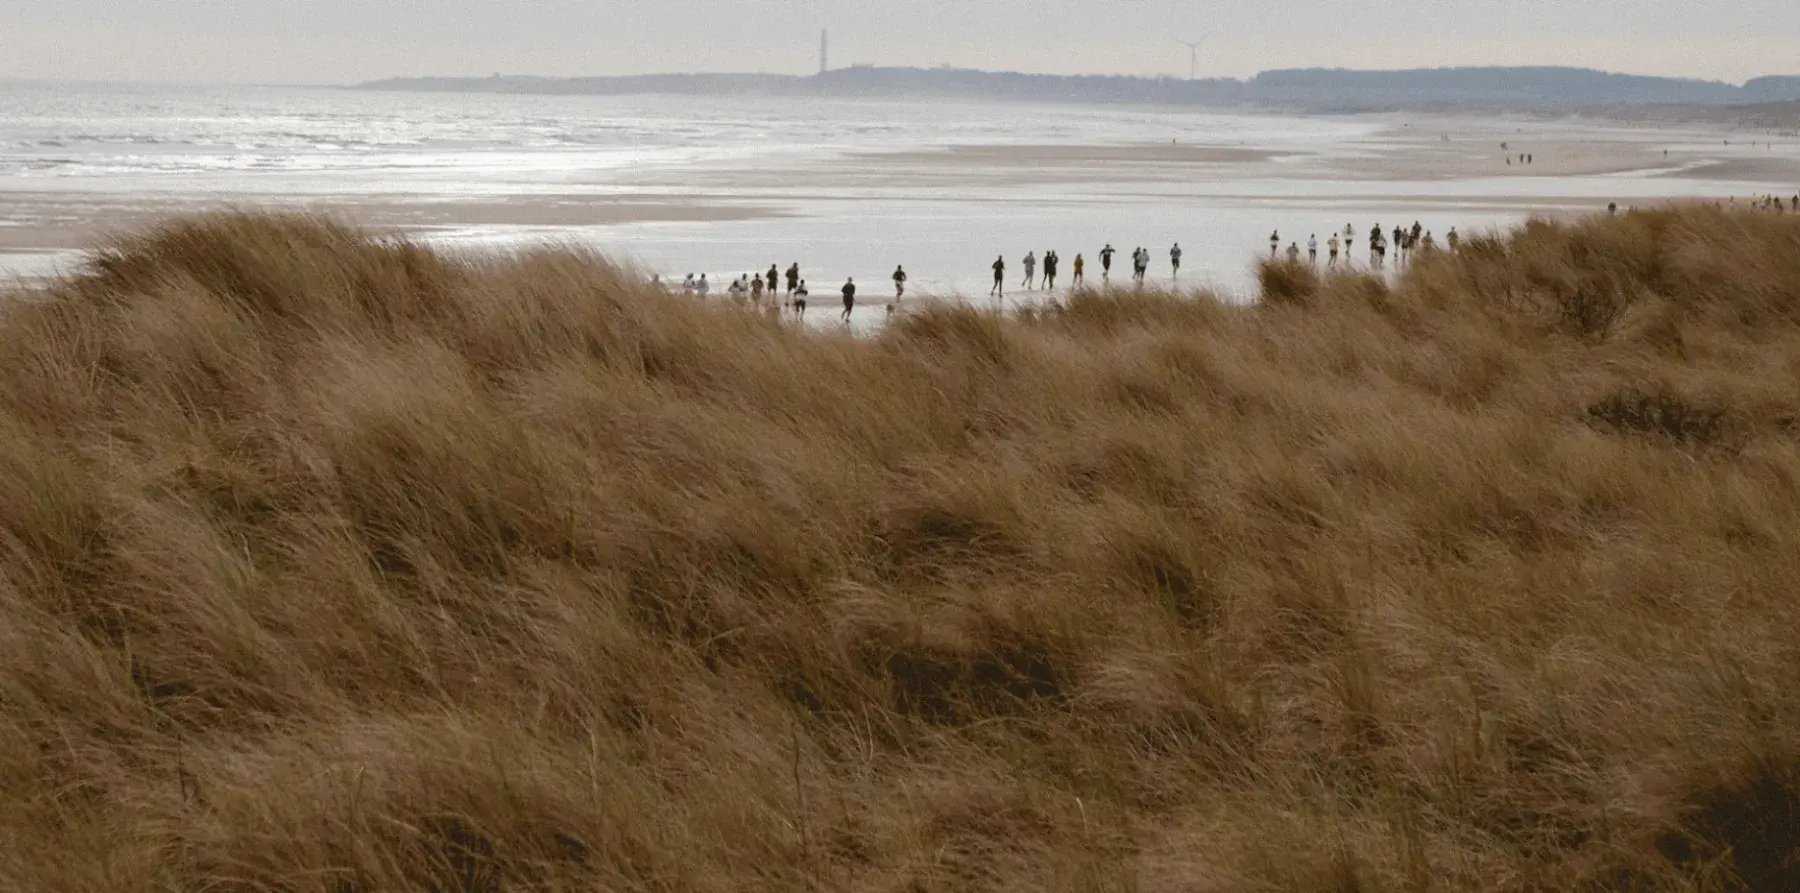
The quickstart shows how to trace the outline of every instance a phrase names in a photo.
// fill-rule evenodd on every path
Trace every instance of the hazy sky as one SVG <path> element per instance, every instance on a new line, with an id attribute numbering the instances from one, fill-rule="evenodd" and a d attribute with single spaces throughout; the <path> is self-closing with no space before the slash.
<path id="1" fill-rule="evenodd" d="M 1800 73 L 1800 0 L 1064 0 L 0 0 L 0 77 L 202 81 L 341 83 L 390 75 L 522 73 L 558 75 L 685 71 L 760 71 L 806 73 L 816 69 L 818 30 L 831 29 L 834 63 L 951 65 L 1067 73 L 1186 74 L 1189 54 L 1173 38 L 1208 35 L 1201 73 L 1241 77 L 1266 68 L 1298 66 L 1409 67 L 1448 65 L 1571 64 L 1638 73 L 1685 75 L 1737 81 L 1757 74 Z"/>

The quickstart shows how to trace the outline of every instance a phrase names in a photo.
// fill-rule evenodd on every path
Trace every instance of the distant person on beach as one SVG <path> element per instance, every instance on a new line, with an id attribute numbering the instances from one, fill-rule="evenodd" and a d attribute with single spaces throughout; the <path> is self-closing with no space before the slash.
<path id="1" fill-rule="evenodd" d="M 704 299 L 709 295 L 710 289 L 710 285 L 706 274 L 702 273 L 696 285 L 696 291 L 699 296 Z"/>
<path id="2" fill-rule="evenodd" d="M 1004 285 L 1005 265 L 1003 256 L 997 258 L 992 267 L 994 275 L 994 281 L 993 286 L 990 291 L 990 296 L 998 296 L 1003 297 L 1004 293 Z"/>
<path id="3" fill-rule="evenodd" d="M 1411 241 L 1416 243 L 1423 231 L 1422 225 L 1416 220 L 1411 229 Z"/>
<path id="4" fill-rule="evenodd" d="M 1353 266 L 1354 254 L 1355 230 L 1352 224 L 1347 223 L 1344 229 L 1344 255 L 1347 265 Z"/>
<path id="5" fill-rule="evenodd" d="M 694 274 L 691 273 L 686 276 L 682 286 L 684 294 L 693 295 L 696 290 L 696 280 Z"/>
<path id="6" fill-rule="evenodd" d="M 1021 288 L 1030 288 L 1035 284 L 1037 260 L 1034 252 L 1028 251 L 1027 255 L 1023 258 L 1022 263 L 1024 267 L 1025 273 Z"/>
<path id="7" fill-rule="evenodd" d="M 787 293 L 790 297 L 795 293 L 802 281 L 799 264 L 795 261 L 786 272 Z"/>
<path id="8" fill-rule="evenodd" d="M 1607 208 L 1609 216 L 1616 215 L 1618 208 L 1616 202 L 1610 202 Z"/>
<path id="9" fill-rule="evenodd" d="M 1393 246 L 1395 251 L 1397 264 L 1405 263 L 1408 244 L 1406 230 L 1397 225 L 1393 232 Z"/>
<path id="10" fill-rule="evenodd" d="M 855 304 L 856 287 L 853 278 L 848 278 L 841 290 L 843 301 L 842 319 L 847 325 L 850 321 Z"/>
<path id="11" fill-rule="evenodd" d="M 1447 233 L 1446 242 L 1449 251 L 1453 252 L 1457 251 L 1460 243 L 1460 239 L 1456 227 L 1452 226 Z"/>
<path id="12" fill-rule="evenodd" d="M 762 305 L 764 290 L 764 281 L 762 277 L 758 276 L 753 276 L 750 281 L 750 285 L 751 299 L 754 304 L 760 307 Z"/>
<path id="13" fill-rule="evenodd" d="M 1146 278 L 1150 260 L 1150 254 L 1146 248 L 1140 247 L 1134 253 L 1135 259 L 1135 278 L 1138 282 L 1142 283 Z"/>
<path id="14" fill-rule="evenodd" d="M 1338 260 L 1341 245 L 1341 241 L 1334 231 L 1329 237 L 1327 241 L 1328 255 L 1328 266 L 1335 266 Z"/>
<path id="15" fill-rule="evenodd" d="M 1043 286 L 1045 290 L 1054 290 L 1060 259 L 1054 250 L 1045 252 L 1044 261 L 1044 281 Z"/>
<path id="16" fill-rule="evenodd" d="M 1379 268 L 1385 267 L 1385 261 L 1387 253 L 1387 246 L 1384 236 L 1377 230 L 1371 237 L 1370 244 L 1372 266 Z"/>
<path id="17" fill-rule="evenodd" d="M 772 301 L 778 291 L 779 276 L 776 264 L 772 264 L 766 274 L 766 289 Z"/>
<path id="18" fill-rule="evenodd" d="M 1079 253 L 1072 263 L 1073 276 L 1072 279 L 1072 287 L 1079 287 L 1085 284 L 1084 272 L 1085 266 L 1085 261 L 1083 255 Z"/>
<path id="19" fill-rule="evenodd" d="M 1269 242 L 1271 251 L 1270 255 L 1271 259 L 1275 258 L 1279 251 L 1280 236 L 1278 229 L 1270 235 Z"/>
<path id="20" fill-rule="evenodd" d="M 897 267 L 891 278 L 895 284 L 896 292 L 895 296 L 897 300 L 904 296 L 905 287 L 908 277 L 901 265 Z"/>
<path id="21" fill-rule="evenodd" d="M 792 293 L 792 302 L 795 314 L 797 318 L 803 319 L 807 309 L 809 293 L 804 280 L 797 280 Z"/>
<path id="22" fill-rule="evenodd" d="M 1169 252 L 1173 270 L 1173 277 L 1178 279 L 1180 270 L 1183 253 L 1179 243 L 1175 243 Z"/>
<path id="23" fill-rule="evenodd" d="M 735 302 L 741 302 L 745 296 L 746 286 L 742 277 L 734 279 L 728 287 L 728 293 L 731 299 Z"/>
<path id="24" fill-rule="evenodd" d="M 1318 241 L 1315 234 L 1309 235 L 1308 248 L 1309 262 L 1316 266 L 1318 254 Z"/>
<path id="25" fill-rule="evenodd" d="M 1297 264 L 1299 260 L 1300 250 L 1297 243 L 1290 243 L 1286 253 L 1288 263 L 1293 264 Z"/>
<path id="26" fill-rule="evenodd" d="M 1422 250 L 1427 253 L 1433 252 L 1437 249 L 1435 239 L 1430 231 L 1426 231 L 1422 245 Z"/>

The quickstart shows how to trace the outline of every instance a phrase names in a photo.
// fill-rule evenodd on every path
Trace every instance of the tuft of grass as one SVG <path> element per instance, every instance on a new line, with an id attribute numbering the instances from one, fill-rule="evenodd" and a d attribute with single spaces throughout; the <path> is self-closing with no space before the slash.
<path id="1" fill-rule="evenodd" d="M 1203 295 L 1093 290 L 1015 318 L 954 306 L 922 308 L 874 339 L 819 334 L 668 297 L 600 257 L 564 249 L 458 257 L 314 218 L 225 215 L 182 220 L 112 242 L 83 271 L 0 306 L 0 879 L 6 889 L 209 890 L 1788 890 L 1795 884 L 1800 638 L 1791 619 L 1800 543 L 1800 219 L 1689 208 L 1520 227 L 1419 259 L 1393 281 L 1267 264 L 1261 303 L 1236 307 Z"/>

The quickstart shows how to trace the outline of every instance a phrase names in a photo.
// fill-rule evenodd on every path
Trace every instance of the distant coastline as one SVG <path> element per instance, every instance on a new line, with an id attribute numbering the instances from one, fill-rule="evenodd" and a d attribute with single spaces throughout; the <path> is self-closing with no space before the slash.
<path id="1" fill-rule="evenodd" d="M 1624 111 L 1633 117 L 1661 110 L 1709 121 L 1736 120 L 1733 110 L 1742 109 L 1761 126 L 1786 126 L 1800 119 L 1800 75 L 1760 77 L 1739 85 L 1715 81 L 1617 74 L 1582 68 L 1456 68 L 1379 71 L 1328 69 L 1290 69 L 1265 72 L 1247 80 L 1155 78 L 1089 75 L 1050 75 L 949 68 L 900 68 L 857 66 L 806 76 L 758 74 L 671 74 L 559 78 L 513 75 L 482 77 L 397 77 L 360 84 L 353 89 L 403 91 L 564 95 L 680 94 L 689 95 L 774 95 L 860 98 L 933 96 L 1012 101 L 1073 102 L 1114 102 L 1221 107 L 1274 107 L 1313 112 L 1442 111 L 1503 108 L 1552 112 Z M 1721 109 L 1707 114 L 1678 110 Z"/>

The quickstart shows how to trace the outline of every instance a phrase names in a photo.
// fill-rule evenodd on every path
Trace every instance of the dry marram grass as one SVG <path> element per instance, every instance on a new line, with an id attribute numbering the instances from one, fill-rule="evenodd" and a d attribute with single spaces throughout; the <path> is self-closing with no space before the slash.
<path id="1" fill-rule="evenodd" d="M 1276 891 L 1800 889 L 1800 639 L 1793 619 L 1800 541 L 1800 219 L 1687 209 L 1526 228 L 1422 259 L 1396 282 L 1269 268 L 1270 301 L 1244 308 L 1189 295 L 1085 293 L 1017 319 L 947 306 L 921 311 L 872 340 L 817 334 L 660 295 L 601 259 L 563 251 L 463 260 L 316 220 L 222 215 L 174 223 L 106 250 L 84 271 L 4 307 L 0 351 L 0 886 L 13 890 Z"/>

